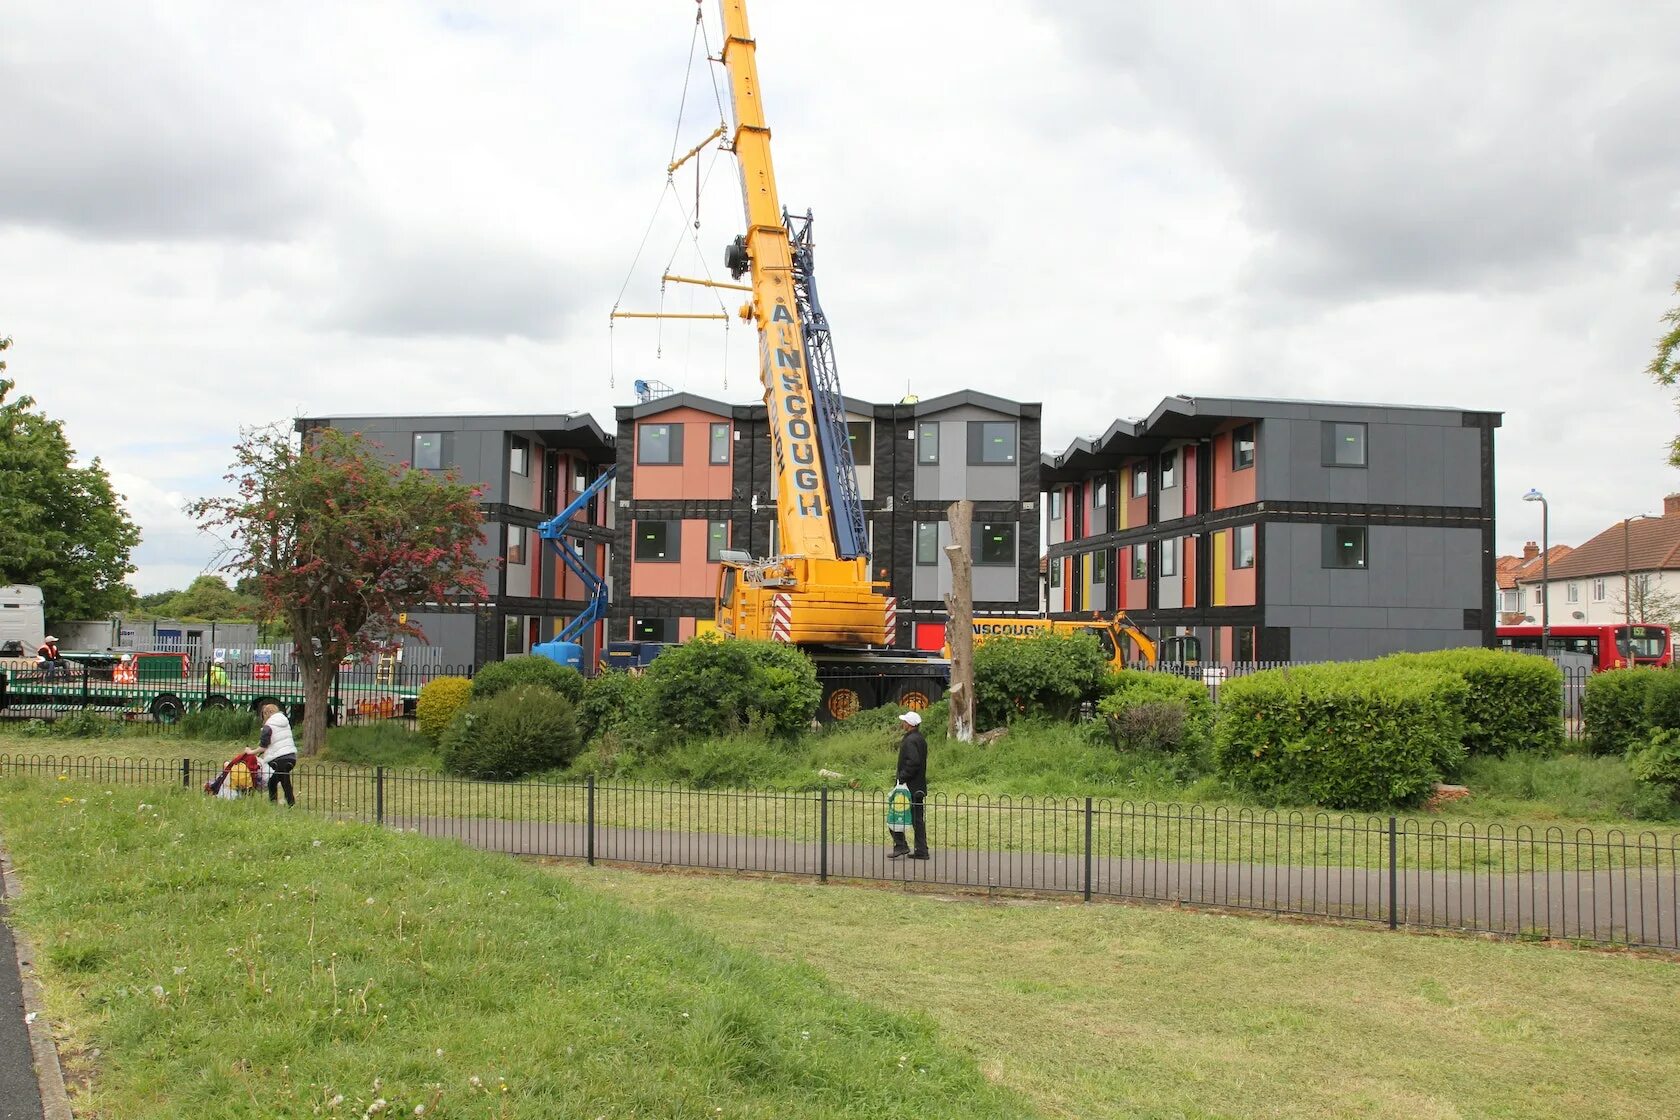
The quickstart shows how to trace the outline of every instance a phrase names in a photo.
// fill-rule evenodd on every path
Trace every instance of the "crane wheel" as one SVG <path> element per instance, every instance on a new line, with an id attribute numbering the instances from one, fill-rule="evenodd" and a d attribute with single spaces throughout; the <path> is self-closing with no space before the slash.
<path id="1" fill-rule="evenodd" d="M 164 693 L 154 697 L 150 705 L 149 710 L 152 716 L 160 723 L 173 724 L 181 718 L 185 711 L 185 704 L 180 698 L 171 693 Z"/>
<path id="2" fill-rule="evenodd" d="M 843 721 L 858 713 L 863 703 L 860 694 L 852 688 L 841 686 L 833 689 L 829 694 L 825 702 L 826 711 L 832 720 Z"/>

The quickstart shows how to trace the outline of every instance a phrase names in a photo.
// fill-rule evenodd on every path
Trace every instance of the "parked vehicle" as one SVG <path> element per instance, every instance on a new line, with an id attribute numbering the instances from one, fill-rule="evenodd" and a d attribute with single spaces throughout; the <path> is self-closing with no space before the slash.
<path id="1" fill-rule="evenodd" d="M 1592 657 L 1595 672 L 1637 665 L 1642 666 L 1667 667 L 1673 663 L 1670 627 L 1655 623 L 1632 624 L 1580 625 L 1550 626 L 1547 637 L 1547 651 L 1586 654 Z M 1526 652 L 1541 652 L 1542 626 L 1499 626 L 1496 631 L 1496 648 Z"/>

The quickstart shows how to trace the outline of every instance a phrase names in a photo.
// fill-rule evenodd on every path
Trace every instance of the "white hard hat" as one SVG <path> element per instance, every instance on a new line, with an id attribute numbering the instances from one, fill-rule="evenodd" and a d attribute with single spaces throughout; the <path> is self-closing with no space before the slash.
<path id="1" fill-rule="evenodd" d="M 915 711 L 907 711 L 899 716 L 900 721 L 905 723 L 913 727 L 918 726 L 922 721 L 920 715 Z"/>
<path id="2" fill-rule="evenodd" d="M 214 664 L 222 664 L 225 662 L 225 658 L 221 656 L 214 657 Z"/>
<path id="3" fill-rule="evenodd" d="M 54 636 L 49 634 L 45 636 L 44 641 L 49 642 L 56 642 L 58 639 Z"/>

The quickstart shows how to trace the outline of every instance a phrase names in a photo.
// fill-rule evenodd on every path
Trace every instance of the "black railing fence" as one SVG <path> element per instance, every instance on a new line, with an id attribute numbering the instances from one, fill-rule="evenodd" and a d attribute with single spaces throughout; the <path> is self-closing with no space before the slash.
<path id="1" fill-rule="evenodd" d="M 458 840 L 481 848 L 520 855 L 910 883 L 975 891 L 1037 892 L 1248 910 L 1365 922 L 1394 929 L 1438 929 L 1680 950 L 1680 834 L 1473 824 L 1414 817 L 1270 811 L 1093 799 L 930 794 L 926 813 L 932 857 L 926 861 L 888 859 L 884 793 L 844 789 L 725 791 L 618 782 L 476 781 L 422 771 L 323 765 L 305 759 L 293 776 L 300 807 L 337 817 Z M 188 759 L 168 762 L 40 755 L 0 755 L 0 774 L 200 789 L 220 767 Z"/>

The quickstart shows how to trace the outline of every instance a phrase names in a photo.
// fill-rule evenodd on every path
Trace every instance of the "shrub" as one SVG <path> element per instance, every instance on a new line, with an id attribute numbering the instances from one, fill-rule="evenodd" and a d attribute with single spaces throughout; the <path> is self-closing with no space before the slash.
<path id="1" fill-rule="evenodd" d="M 1307 666 L 1258 673 L 1224 683 L 1215 730 L 1215 754 L 1221 774 L 1235 784 L 1278 800 L 1301 800 L 1339 809 L 1367 809 L 1419 803 L 1441 777 L 1454 773 L 1464 760 L 1462 713 L 1469 689 L 1458 675 L 1403 664 L 1366 662 Z"/>
<path id="2" fill-rule="evenodd" d="M 1097 709 L 1116 747 L 1143 749 L 1139 735 L 1156 740 L 1151 748 L 1195 754 L 1205 751 L 1211 744 L 1214 719 L 1214 708 L 1206 686 L 1198 681 L 1167 673 L 1133 670 L 1123 670 L 1109 675 L 1103 686 L 1104 694 Z M 1164 704 L 1179 708 L 1178 733 L 1169 743 L 1153 731 L 1164 717 L 1157 715 L 1133 717 L 1127 714 L 1140 708 L 1158 706 Z"/>
<path id="3" fill-rule="evenodd" d="M 1381 664 L 1418 666 L 1450 672 L 1462 678 L 1468 688 L 1463 709 L 1466 752 L 1472 756 L 1502 756 L 1511 752 L 1548 752 L 1559 746 L 1562 736 L 1563 673 L 1551 660 L 1530 654 L 1474 648 L 1463 648 L 1420 653 L 1395 654 L 1381 659 Z"/>
<path id="4" fill-rule="evenodd" d="M 663 740 L 677 742 L 692 738 L 726 734 L 755 726 L 774 736 L 792 738 L 807 727 L 822 696 L 813 662 L 796 648 L 778 642 L 702 637 L 665 650 L 646 670 L 646 714 Z"/>
<path id="5" fill-rule="evenodd" d="M 81 709 L 55 719 L 50 725 L 52 737 L 82 739 L 115 737 L 121 733 L 121 725 L 109 717 L 89 709 Z"/>
<path id="6" fill-rule="evenodd" d="M 645 708 L 646 682 L 643 676 L 624 671 L 604 670 L 585 681 L 581 700 L 578 705 L 577 716 L 580 737 L 585 743 L 609 732 L 632 733 L 645 723 Z"/>
<path id="7" fill-rule="evenodd" d="M 1116 747 L 1128 750 L 1176 752 L 1182 745 L 1186 736 L 1188 713 L 1185 705 L 1175 701 L 1150 701 L 1126 707 L 1107 720 Z"/>
<path id="8" fill-rule="evenodd" d="M 1645 705 L 1647 693 L 1663 671 L 1644 667 L 1635 667 L 1592 674 L 1586 683 L 1582 705 L 1584 729 L 1590 749 L 1596 754 L 1624 754 L 1645 744 L 1649 738 L 1649 728 L 1645 719 Z"/>
<path id="9" fill-rule="evenodd" d="M 176 726 L 176 733 L 183 738 L 222 741 L 246 741 L 255 742 L 260 731 L 261 721 L 257 714 L 247 709 L 221 708 L 207 708 L 192 711 L 183 716 Z"/>
<path id="10" fill-rule="evenodd" d="M 442 737 L 442 760 L 446 771 L 479 778 L 509 779 L 567 764 L 578 752 L 579 744 L 573 705 L 564 696 L 535 685 L 522 685 L 486 700 L 475 700 L 456 716 Z"/>
<path id="11" fill-rule="evenodd" d="M 435 678 L 422 686 L 416 703 L 416 715 L 420 731 L 434 744 L 440 743 L 444 733 L 459 712 L 471 701 L 473 694 L 473 682 L 463 677 L 449 676 Z"/>
<path id="12" fill-rule="evenodd" d="M 981 727 L 995 727 L 1021 717 L 1045 716 L 1063 720 L 1072 718 L 1084 702 L 1096 700 L 1109 673 L 1109 665 L 1095 637 L 1086 633 L 1064 634 L 1052 632 L 1017 638 L 996 638 L 977 644 L 974 653 L 976 720 Z"/>
<path id="13" fill-rule="evenodd" d="M 1680 732 L 1665 728 L 1656 730 L 1647 744 L 1630 752 L 1629 765 L 1633 774 L 1641 783 L 1662 791 L 1671 799 L 1680 793 Z"/>
<path id="14" fill-rule="evenodd" d="M 472 679 L 472 699 L 488 699 L 521 685 L 534 685 L 561 694 L 575 705 L 581 700 L 584 689 L 584 678 L 577 670 L 541 656 L 519 656 L 484 666 Z"/>
<path id="15" fill-rule="evenodd" d="M 1646 689 L 1643 714 L 1646 725 L 1653 730 L 1680 731 L 1680 671 L 1670 670 L 1651 670 L 1655 675 L 1649 679 Z"/>
<path id="16" fill-rule="evenodd" d="M 789 759 L 771 743 L 761 739 L 732 737 L 725 739 L 705 739 L 692 741 L 675 747 L 661 756 L 653 769 L 655 777 L 694 788 L 749 788 L 786 772 Z"/>

